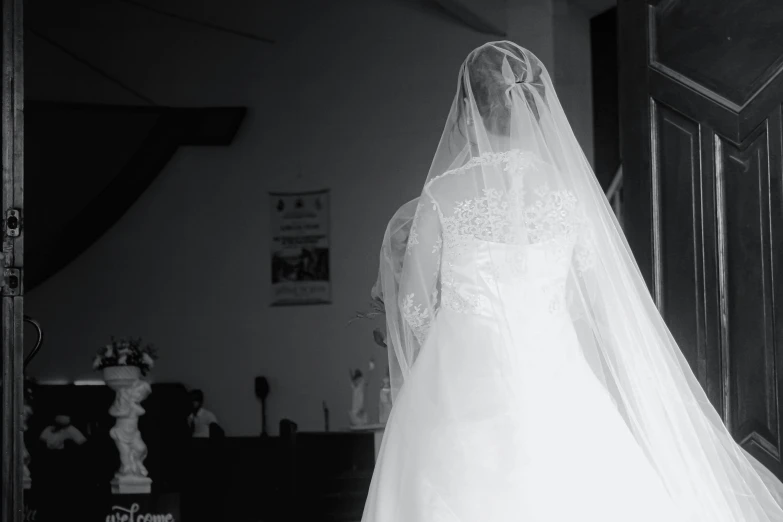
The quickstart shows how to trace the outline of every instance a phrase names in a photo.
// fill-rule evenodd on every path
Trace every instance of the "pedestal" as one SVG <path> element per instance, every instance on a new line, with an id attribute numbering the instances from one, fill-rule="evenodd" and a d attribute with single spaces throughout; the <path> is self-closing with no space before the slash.
<path id="1" fill-rule="evenodd" d="M 150 494 L 152 481 L 151 478 L 128 475 L 116 475 L 111 483 L 112 494 L 129 494 L 133 495 L 140 494 Z"/>

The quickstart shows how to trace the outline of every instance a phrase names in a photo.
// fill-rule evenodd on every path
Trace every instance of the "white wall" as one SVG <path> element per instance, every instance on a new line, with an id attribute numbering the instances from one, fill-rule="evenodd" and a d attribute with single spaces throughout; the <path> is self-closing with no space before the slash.
<path id="1" fill-rule="evenodd" d="M 491 38 L 474 32 L 412 0 L 345 0 L 310 9 L 304 3 L 282 2 L 274 13 L 229 2 L 209 13 L 183 0 L 168 0 L 158 5 L 278 39 L 271 46 L 174 22 L 117 2 L 80 11 L 78 20 L 62 6 L 34 13 L 36 20 L 56 19 L 59 29 L 48 32 L 161 104 L 177 106 L 247 105 L 249 114 L 231 147 L 182 149 L 130 211 L 80 258 L 26 297 L 26 312 L 43 322 L 48 342 L 30 369 L 41 379 L 97 378 L 89 369 L 93 351 L 111 335 L 139 335 L 158 344 L 162 355 L 153 378 L 201 388 L 230 435 L 258 434 L 260 422 L 252 378 L 261 374 L 270 378 L 269 427 L 276 433 L 279 418 L 290 417 L 304 430 L 322 430 L 321 400 L 330 404 L 333 430 L 346 426 L 349 403 L 348 367 L 364 366 L 370 356 L 384 357 L 372 343 L 370 324 L 345 325 L 354 312 L 366 305 L 377 267 L 377 252 L 386 221 L 400 204 L 418 195 L 452 99 L 459 64 L 470 50 Z M 332 306 L 269 308 L 268 190 L 332 188 Z M 27 37 L 28 98 L 137 104 L 137 100 L 36 39 Z M 556 64 L 562 59 L 554 39 L 570 38 L 567 33 L 540 29 L 561 22 L 544 1 L 541 7 L 510 9 L 510 38 Z M 591 134 L 577 108 L 590 108 L 590 92 L 572 88 L 562 105 L 577 114 L 577 135 L 589 151 Z M 567 89 L 583 81 L 557 71 L 553 76 Z M 376 373 L 370 396 L 370 413 L 375 416 L 378 378 Z M 589 74 L 589 59 L 580 72 Z"/>

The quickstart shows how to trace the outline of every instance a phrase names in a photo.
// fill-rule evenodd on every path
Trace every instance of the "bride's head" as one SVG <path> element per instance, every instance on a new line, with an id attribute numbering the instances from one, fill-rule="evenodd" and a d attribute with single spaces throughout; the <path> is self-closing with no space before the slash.
<path id="1" fill-rule="evenodd" d="M 523 84 L 534 84 L 542 70 L 536 57 L 528 51 L 510 42 L 503 41 L 488 43 L 472 51 L 462 64 L 456 104 L 456 124 L 462 132 L 467 132 L 472 142 L 476 137 L 476 132 L 483 130 L 488 136 L 496 138 L 509 137 L 511 130 L 511 121 L 514 110 L 514 93 L 520 95 L 531 114 L 537 118 L 537 111 L 529 89 L 522 88 Z"/>

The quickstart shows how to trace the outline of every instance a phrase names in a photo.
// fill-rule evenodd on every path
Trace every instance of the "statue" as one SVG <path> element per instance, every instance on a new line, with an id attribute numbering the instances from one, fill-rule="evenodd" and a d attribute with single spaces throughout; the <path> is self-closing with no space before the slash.
<path id="1" fill-rule="evenodd" d="M 32 406 L 34 399 L 34 392 L 35 380 L 26 375 L 23 384 L 23 415 L 22 419 L 23 429 L 22 443 L 23 461 L 23 487 L 25 490 L 30 489 L 32 484 L 30 471 L 29 467 L 31 458 L 27 448 L 24 434 L 27 432 L 30 418 L 33 414 L 33 410 Z"/>
<path id="2" fill-rule="evenodd" d="M 31 474 L 29 469 L 30 459 L 30 455 L 23 437 L 22 439 L 23 461 L 23 486 L 25 490 L 31 488 Z M 32 408 L 25 399 L 23 414 L 23 431 L 26 432 L 28 428 L 28 420 L 32 414 Z"/>
<path id="3" fill-rule="evenodd" d="M 361 371 L 357 369 L 350 372 L 352 391 L 352 406 L 349 414 L 350 426 L 355 427 L 364 426 L 368 424 L 368 416 L 364 406 L 365 391 L 368 384 Z"/>
<path id="4" fill-rule="evenodd" d="M 120 468 L 115 475 L 112 485 L 113 493 L 149 493 L 151 489 L 151 481 L 148 477 L 148 472 L 143 463 L 147 455 L 147 448 L 138 429 L 138 418 L 146 412 L 140 404 L 151 392 L 151 386 L 144 380 L 138 379 L 129 383 L 116 383 L 126 385 L 115 385 L 116 396 L 114 402 L 109 411 L 110 415 L 116 418 L 115 426 L 110 430 L 110 436 L 115 442 L 119 452 L 120 460 Z"/>
<path id="5" fill-rule="evenodd" d="M 390 378 L 388 374 L 383 378 L 380 392 L 379 403 L 379 424 L 385 424 L 387 423 L 392 407 L 392 397 L 390 383 Z"/>

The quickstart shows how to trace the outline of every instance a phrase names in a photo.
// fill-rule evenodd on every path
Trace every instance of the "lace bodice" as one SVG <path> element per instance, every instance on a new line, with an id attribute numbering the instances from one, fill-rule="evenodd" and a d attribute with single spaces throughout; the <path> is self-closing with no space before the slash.
<path id="1" fill-rule="evenodd" d="M 418 279 L 425 284 L 407 285 L 402 290 L 401 310 L 409 326 L 419 341 L 424 342 L 439 307 L 462 313 L 485 315 L 491 313 L 491 299 L 504 298 L 498 292 L 504 287 L 507 299 L 512 288 L 527 292 L 540 309 L 552 313 L 562 312 L 566 278 L 572 263 L 579 273 L 589 270 L 593 261 L 589 227 L 574 194 L 566 189 L 552 188 L 538 176 L 534 183 L 526 183 L 527 173 L 541 173 L 536 157 L 529 153 L 510 151 L 505 153 L 489 154 L 472 159 L 462 167 L 446 173 L 428 183 L 409 236 L 406 260 L 420 265 L 424 271 Z M 444 198 L 438 186 L 447 176 L 468 174 L 474 167 L 492 166 L 510 181 L 510 189 L 485 188 L 479 196 L 460 200 Z"/>

